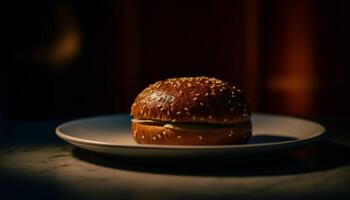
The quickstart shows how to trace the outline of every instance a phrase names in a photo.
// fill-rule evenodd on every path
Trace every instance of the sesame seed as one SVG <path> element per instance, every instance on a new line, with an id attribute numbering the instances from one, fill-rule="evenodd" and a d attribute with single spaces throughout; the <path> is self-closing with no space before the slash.
<path id="1" fill-rule="evenodd" d="M 178 139 L 181 139 L 183 137 L 181 136 L 177 136 Z"/>
<path id="2" fill-rule="evenodd" d="M 192 118 L 194 120 L 197 118 L 193 115 Z"/>
<path id="3" fill-rule="evenodd" d="M 200 117 L 200 120 L 204 121 L 205 119 L 202 117 Z"/>
<path id="4" fill-rule="evenodd" d="M 166 109 L 162 107 L 160 110 L 160 111 L 164 111 Z"/>
<path id="5" fill-rule="evenodd" d="M 212 116 L 210 115 L 207 116 L 209 117 L 207 118 L 212 119 Z"/>
<path id="6" fill-rule="evenodd" d="M 233 134 L 233 130 L 230 130 L 230 133 Z"/>
<path id="7" fill-rule="evenodd" d="M 200 101 L 200 106 L 204 106 L 205 105 L 201 102 Z"/>
<path id="8" fill-rule="evenodd" d="M 230 137 L 233 135 L 230 133 L 227 135 Z"/>
<path id="9" fill-rule="evenodd" d="M 190 83 L 186 84 L 190 87 L 193 85 Z"/>
<path id="10" fill-rule="evenodd" d="M 161 139 L 161 135 L 159 134 L 158 133 L 158 138 Z"/>
<path id="11" fill-rule="evenodd" d="M 182 94 L 182 90 L 180 90 L 179 93 Z"/>
<path id="12" fill-rule="evenodd" d="M 172 121 L 173 122 L 177 121 L 176 120 L 175 117 Z"/>
<path id="13" fill-rule="evenodd" d="M 229 121 L 227 119 L 223 119 L 224 122 Z"/>
<path id="14" fill-rule="evenodd" d="M 200 94 L 196 93 L 195 96 L 200 96 Z"/>
<path id="15" fill-rule="evenodd" d="M 223 92 L 223 89 L 218 90 L 221 92 Z"/>
<path id="16" fill-rule="evenodd" d="M 170 115 L 170 111 L 168 109 L 167 113 L 168 117 Z"/>
<path id="17" fill-rule="evenodd" d="M 155 140 L 156 140 L 156 137 L 152 136 L 152 139 Z"/>
<path id="18" fill-rule="evenodd" d="M 207 92 L 206 91 L 205 96 L 208 96 L 210 94 Z"/>
<path id="19" fill-rule="evenodd" d="M 234 110 L 233 106 L 231 109 L 230 107 L 230 111 L 233 111 Z"/>
<path id="20" fill-rule="evenodd" d="M 186 106 L 184 109 L 185 111 L 189 111 L 189 110 Z"/>
<path id="21" fill-rule="evenodd" d="M 212 92 L 211 95 L 214 96 L 217 94 L 214 92 Z"/>
<path id="22" fill-rule="evenodd" d="M 188 112 L 186 112 L 187 115 L 192 115 Z"/>
<path id="23" fill-rule="evenodd" d="M 202 140 L 204 138 L 201 136 L 199 136 L 199 139 Z"/>
<path id="24" fill-rule="evenodd" d="M 175 114 L 180 115 L 181 113 L 181 111 L 179 111 Z"/>
<path id="25" fill-rule="evenodd" d="M 194 100 L 192 101 L 195 101 L 199 98 L 196 97 L 192 99 Z"/>
<path id="26" fill-rule="evenodd" d="M 142 109 L 140 112 L 142 116 L 144 112 L 143 111 Z"/>
<path id="27" fill-rule="evenodd" d="M 237 89 L 237 92 L 241 93 L 242 91 L 239 89 Z"/>
<path id="28" fill-rule="evenodd" d="M 141 137 L 143 140 L 145 138 L 143 134 Z"/>
<path id="29" fill-rule="evenodd" d="M 136 136 L 137 131 L 135 128 L 134 133 Z"/>

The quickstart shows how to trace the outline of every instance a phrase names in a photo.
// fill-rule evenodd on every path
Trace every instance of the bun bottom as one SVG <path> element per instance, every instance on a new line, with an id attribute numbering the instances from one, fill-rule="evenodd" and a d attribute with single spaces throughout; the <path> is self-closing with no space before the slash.
<path id="1" fill-rule="evenodd" d="M 252 135 L 252 126 L 250 121 L 238 126 L 210 129 L 195 130 L 187 129 L 177 129 L 154 125 L 138 123 L 132 122 L 132 134 L 135 141 L 139 144 L 148 144 L 171 145 L 220 145 L 239 144 L 243 144 L 247 143 L 250 139 Z"/>

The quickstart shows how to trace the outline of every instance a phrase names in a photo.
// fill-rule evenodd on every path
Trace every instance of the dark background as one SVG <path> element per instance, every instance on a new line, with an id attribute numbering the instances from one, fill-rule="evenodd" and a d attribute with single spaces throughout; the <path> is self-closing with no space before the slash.
<path id="1" fill-rule="evenodd" d="M 327 0 L 290 1 L 284 0 L 189 0 L 157 0 L 81 1 L 64 1 L 14 2 L 3 6 L 6 17 L 4 25 L 6 34 L 3 42 L 4 58 L 1 62 L 1 74 L 0 113 L 2 120 L 13 120 L 76 117 L 121 112 L 128 112 L 135 96 L 145 87 L 154 81 L 171 77 L 207 75 L 223 79 L 240 87 L 249 99 L 255 112 L 268 112 L 306 117 L 325 116 L 346 116 L 350 110 L 349 79 L 349 2 L 344 0 L 331 1 Z"/>

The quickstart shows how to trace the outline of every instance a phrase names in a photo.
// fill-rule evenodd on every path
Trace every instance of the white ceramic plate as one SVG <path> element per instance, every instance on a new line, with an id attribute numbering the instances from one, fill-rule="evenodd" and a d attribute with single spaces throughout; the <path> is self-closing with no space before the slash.
<path id="1" fill-rule="evenodd" d="M 76 120 L 62 124 L 56 130 L 56 134 L 64 140 L 78 147 L 96 152 L 128 158 L 155 159 L 209 159 L 213 158 L 217 159 L 226 158 L 252 156 L 260 156 L 277 153 L 286 152 L 313 142 L 319 139 L 321 135 L 325 132 L 325 128 L 321 125 L 314 122 L 292 117 L 267 114 L 253 114 L 252 118 L 253 128 L 253 136 L 249 144 L 235 145 L 188 146 L 158 145 L 142 145 L 138 144 L 134 141 L 130 132 L 130 119 L 128 115 L 112 115 L 87 118 Z"/>

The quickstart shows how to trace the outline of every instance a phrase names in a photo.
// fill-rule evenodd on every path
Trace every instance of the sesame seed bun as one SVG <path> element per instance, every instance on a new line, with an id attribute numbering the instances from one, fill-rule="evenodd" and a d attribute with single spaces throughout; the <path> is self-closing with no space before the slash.
<path id="1" fill-rule="evenodd" d="M 248 102 L 240 90 L 228 83 L 215 78 L 203 77 L 193 77 L 173 78 L 160 81 L 150 85 L 137 96 L 131 108 L 132 124 L 133 135 L 136 142 L 144 144 L 187 144 L 191 145 L 202 144 L 239 144 L 248 142 L 251 135 L 251 125 L 250 118 L 251 114 Z"/>

